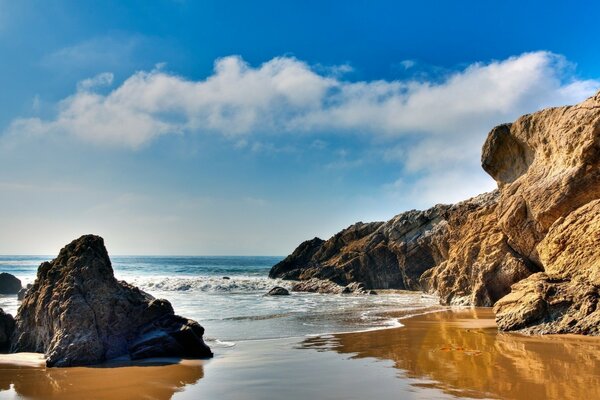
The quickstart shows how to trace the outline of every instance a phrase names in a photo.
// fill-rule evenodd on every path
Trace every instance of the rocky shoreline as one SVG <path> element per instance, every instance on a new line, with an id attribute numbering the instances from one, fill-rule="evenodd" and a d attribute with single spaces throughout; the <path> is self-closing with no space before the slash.
<path id="1" fill-rule="evenodd" d="M 416 290 L 439 294 L 443 304 L 494 306 L 499 329 L 529 333 L 570 333 L 600 335 L 600 93 L 577 105 L 553 108 L 522 116 L 512 124 L 503 124 L 491 130 L 482 150 L 482 167 L 498 184 L 498 190 L 452 205 L 437 205 L 425 211 L 412 210 L 398 215 L 387 222 L 357 223 L 343 230 L 326 241 L 317 238 L 304 242 L 290 255 L 272 268 L 269 277 L 312 282 L 311 287 L 320 280 L 322 289 L 359 283 L 366 289 L 385 289 L 390 288 Z"/>

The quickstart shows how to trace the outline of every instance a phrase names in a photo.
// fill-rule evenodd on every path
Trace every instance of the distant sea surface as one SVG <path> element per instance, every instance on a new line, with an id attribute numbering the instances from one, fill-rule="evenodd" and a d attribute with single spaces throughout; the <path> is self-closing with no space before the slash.
<path id="1" fill-rule="evenodd" d="M 420 313 L 438 304 L 437 297 L 411 292 L 402 292 L 372 296 L 295 293 L 290 296 L 263 296 L 273 286 L 291 287 L 291 283 L 287 281 L 268 279 L 268 272 L 282 257 L 221 256 L 217 257 L 183 257 L 111 256 L 116 278 L 135 285 L 156 297 L 167 299 L 172 303 L 176 313 L 199 321 L 205 328 L 205 338 L 215 345 L 228 346 L 242 340 L 294 337 L 373 329 L 399 325 L 398 321 L 389 317 L 390 313 L 398 311 Z M 0 272 L 8 272 L 20 278 L 24 286 L 34 281 L 39 264 L 52 258 L 44 256 L 0 256 Z M 19 303 L 15 296 L 0 295 L 0 307 L 15 316 Z"/>

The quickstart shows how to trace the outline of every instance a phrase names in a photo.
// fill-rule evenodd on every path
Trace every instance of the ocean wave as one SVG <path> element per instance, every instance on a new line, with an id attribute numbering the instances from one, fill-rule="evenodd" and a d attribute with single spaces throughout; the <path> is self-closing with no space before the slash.
<path id="1" fill-rule="evenodd" d="M 137 286 L 146 291 L 167 291 L 184 292 L 193 291 L 222 293 L 226 292 L 233 293 L 240 293 L 265 292 L 276 286 L 280 286 L 291 289 L 291 282 L 263 277 L 233 276 L 227 278 L 223 277 L 208 276 L 180 277 L 148 276 L 146 277 L 123 277 L 123 279 L 129 283 Z"/>

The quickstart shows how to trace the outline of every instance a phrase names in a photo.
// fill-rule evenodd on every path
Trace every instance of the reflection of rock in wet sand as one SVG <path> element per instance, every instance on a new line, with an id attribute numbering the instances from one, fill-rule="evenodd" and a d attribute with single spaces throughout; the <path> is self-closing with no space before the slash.
<path id="1" fill-rule="evenodd" d="M 307 339 L 304 343 L 305 347 L 321 349 L 353 354 L 353 358 L 372 357 L 385 360 L 392 360 L 404 376 L 420 379 L 418 385 L 439 388 L 450 394 L 466 397 L 494 397 L 517 399 L 600 399 L 600 340 L 595 338 L 560 336 L 526 336 L 511 334 L 499 334 L 490 324 L 493 314 L 486 309 L 455 312 L 434 313 L 404 321 L 404 328 Z"/>
<path id="2" fill-rule="evenodd" d="M 70 399 L 109 399 L 113 400 L 126 399 L 169 399 L 177 392 L 203 378 L 203 367 L 201 361 L 185 361 L 178 364 L 155 366 L 135 366 L 111 368 L 93 367 L 55 368 L 36 368 L 13 365 L 0 365 L 0 391 L 13 390 L 19 396 L 26 399 L 47 399 L 51 398 Z"/>

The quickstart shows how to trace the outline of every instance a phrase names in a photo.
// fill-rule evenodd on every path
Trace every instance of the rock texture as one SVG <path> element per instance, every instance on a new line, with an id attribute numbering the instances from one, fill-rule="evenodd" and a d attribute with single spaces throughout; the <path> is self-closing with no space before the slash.
<path id="1" fill-rule="evenodd" d="M 498 212 L 500 226 L 515 249 L 541 267 L 545 273 L 535 274 L 514 286 L 510 295 L 498 302 L 495 307 L 499 328 L 505 330 L 519 330 L 532 333 L 571 333 L 600 334 L 600 178 L 600 93 L 578 105 L 548 109 L 519 118 L 515 123 L 497 128 L 491 132 L 484 147 L 482 161 L 484 167 L 498 182 L 501 194 Z M 508 159 L 507 154 L 513 154 L 513 159 Z"/>
<path id="2" fill-rule="evenodd" d="M 289 291 L 283 287 L 277 286 L 273 288 L 266 293 L 267 296 L 281 296 L 290 295 Z"/>
<path id="3" fill-rule="evenodd" d="M 482 167 L 498 182 L 498 191 L 482 195 L 455 205 L 439 205 L 425 211 L 411 211 L 400 214 L 388 222 L 358 223 L 342 231 L 327 241 L 316 239 L 304 243 L 291 255 L 272 269 L 270 276 L 307 281 L 317 278 L 343 286 L 354 282 L 361 283 L 367 288 L 419 289 L 438 293 L 445 304 L 495 305 L 499 329 L 539 333 L 574 333 L 599 334 L 600 317 L 600 93 L 577 105 L 547 109 L 523 116 L 513 123 L 497 126 L 489 134 L 482 151 Z M 310 289 L 316 285 L 302 282 Z"/>
<path id="4" fill-rule="evenodd" d="M 168 301 L 154 298 L 131 285 L 115 279 L 110 261 L 102 238 L 87 234 L 67 245 L 53 261 L 42 263 L 38 270 L 36 281 L 26 294 L 18 311 L 11 347 L 11 351 L 45 352 L 48 366 L 65 366 L 88 365 L 127 355 L 132 359 L 152 357 L 175 357 L 196 358 L 211 357 L 212 353 L 202 340 L 204 329 L 194 321 L 174 315 L 173 308 Z"/>
<path id="5" fill-rule="evenodd" d="M 351 226 L 324 242 L 317 238 L 303 243 L 295 252 L 271 269 L 270 276 L 286 279 L 297 279 L 303 281 L 293 286 L 292 290 L 325 293 L 342 293 L 348 285 L 355 283 L 361 284 L 363 293 L 373 289 L 400 289 L 433 291 L 439 293 L 444 304 L 470 304 L 489 306 L 509 292 L 512 284 L 538 270 L 536 266 L 519 256 L 508 246 L 506 237 L 497 226 L 496 210 L 499 195 L 496 191 L 481 195 L 455 205 L 438 205 L 425 211 L 410 211 L 403 213 L 384 223 L 379 222 L 367 224 L 359 223 Z"/>
<path id="6" fill-rule="evenodd" d="M 0 294 L 17 294 L 21 289 L 21 281 L 14 276 L 8 273 L 0 273 Z"/>
<path id="7" fill-rule="evenodd" d="M 6 313 L 0 308 L 0 353 L 7 352 L 10 346 L 10 340 L 14 330 L 15 322 L 12 315 Z"/>

